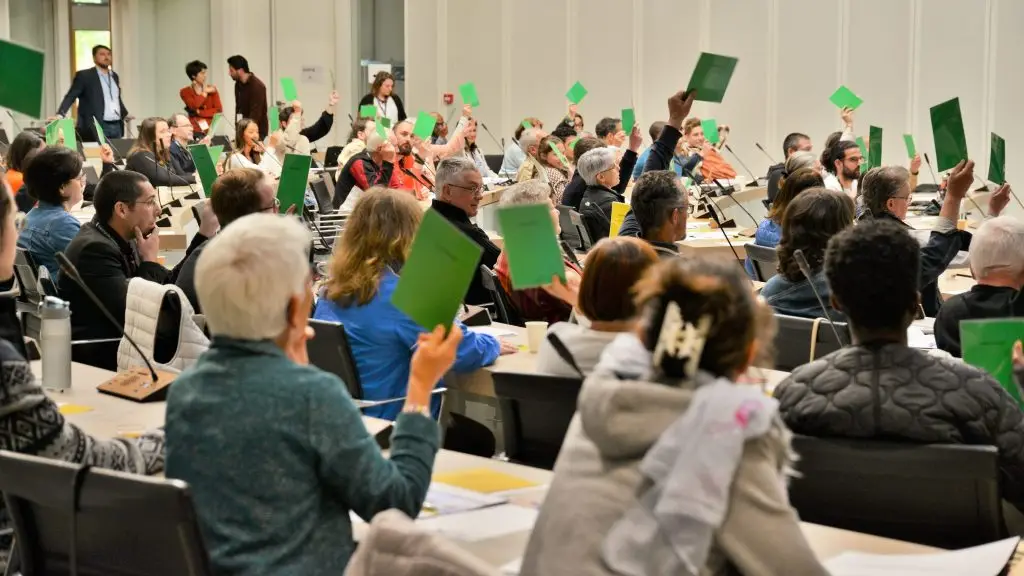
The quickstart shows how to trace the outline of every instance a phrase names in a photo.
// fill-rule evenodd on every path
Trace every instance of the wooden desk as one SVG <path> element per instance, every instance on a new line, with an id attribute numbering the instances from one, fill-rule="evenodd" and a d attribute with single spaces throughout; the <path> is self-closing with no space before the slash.
<path id="1" fill-rule="evenodd" d="M 732 246 L 722 237 L 716 239 L 712 238 L 688 239 L 676 242 L 680 255 L 691 257 L 708 257 L 735 260 L 738 256 L 741 260 L 746 258 L 744 245 L 752 240 L 751 238 L 740 236 L 734 232 L 730 232 L 730 239 Z"/>
<path id="2" fill-rule="evenodd" d="M 962 271 L 945 271 L 939 278 L 938 283 L 940 292 L 943 300 L 946 300 L 955 295 L 968 291 L 977 283 L 974 278 L 967 276 L 962 276 L 966 273 Z"/>

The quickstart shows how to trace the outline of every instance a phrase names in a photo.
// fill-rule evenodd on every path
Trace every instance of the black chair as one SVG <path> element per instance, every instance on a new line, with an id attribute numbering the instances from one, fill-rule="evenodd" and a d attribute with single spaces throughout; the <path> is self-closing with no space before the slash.
<path id="1" fill-rule="evenodd" d="M 337 375 L 344 382 L 350 394 L 354 400 L 362 400 L 364 396 L 358 371 L 344 327 L 341 323 L 320 320 L 310 319 L 309 323 L 316 335 L 308 342 L 307 347 L 310 364 L 330 373 Z"/>
<path id="2" fill-rule="evenodd" d="M 231 139 L 227 136 L 221 135 L 216 135 L 211 137 L 211 146 L 221 146 L 223 150 L 230 150 L 232 147 Z M 214 157 L 214 161 L 216 164 L 217 159 Z"/>
<path id="3" fill-rule="evenodd" d="M 583 220 L 579 212 L 573 210 L 569 211 L 570 224 L 576 231 L 580 240 L 580 251 L 585 252 L 589 251 L 593 244 L 591 237 Z"/>
<path id="4" fill-rule="evenodd" d="M 61 576 L 73 573 L 72 563 L 81 576 L 131 576 L 212 575 L 208 554 L 203 543 L 190 491 L 185 483 L 111 471 L 5 451 L 0 453 L 0 487 L 14 526 L 16 565 L 24 576 Z"/>
<path id="5" fill-rule="evenodd" d="M 23 334 L 31 338 L 39 340 L 41 327 L 41 320 L 38 314 L 38 305 L 48 295 L 41 290 L 38 274 L 39 267 L 31 254 L 25 248 L 17 247 L 14 268 L 14 273 L 19 289 L 19 294 L 17 298 L 17 308 L 21 313 L 21 322 Z"/>
<path id="6" fill-rule="evenodd" d="M 778 258 L 775 248 L 756 245 L 752 242 L 744 245 L 744 249 L 752 264 L 755 275 L 755 280 L 762 282 L 766 282 L 771 278 L 777 274 Z"/>
<path id="7" fill-rule="evenodd" d="M 834 322 L 842 341 L 837 341 L 831 327 L 826 319 L 812 319 L 776 314 L 777 332 L 774 340 L 775 356 L 775 369 L 783 371 L 790 371 L 811 361 L 822 357 L 841 348 L 851 341 L 847 324 L 842 322 Z"/>
<path id="8" fill-rule="evenodd" d="M 323 176 L 321 179 L 314 181 L 312 187 L 317 204 L 318 210 L 321 214 L 330 214 L 334 212 L 332 201 L 332 195 L 333 187 L 328 185 L 327 176 Z"/>
<path id="9" fill-rule="evenodd" d="M 520 326 L 525 326 L 517 311 L 493 270 L 484 265 L 480 265 L 482 286 L 491 294 L 495 308 L 495 315 L 498 322 L 511 325 Z"/>
<path id="10" fill-rule="evenodd" d="M 324 168 L 333 168 L 339 166 L 338 160 L 342 152 L 343 148 L 339 146 L 330 146 L 326 149 L 325 153 Z"/>
<path id="11" fill-rule="evenodd" d="M 531 373 L 492 372 L 492 376 L 496 395 L 501 406 L 506 455 L 513 462 L 549 470 L 553 468 L 571 420 L 576 410 L 577 397 L 582 383 L 581 378 L 556 376 Z"/>
<path id="12" fill-rule="evenodd" d="M 504 157 L 503 154 L 485 154 L 485 161 L 490 170 L 496 174 L 500 172 L 503 162 Z"/>
<path id="13" fill-rule="evenodd" d="M 800 475 L 790 480 L 789 491 L 791 503 L 804 521 L 943 548 L 956 549 L 992 542 L 1006 537 L 1000 498 L 998 452 L 994 446 L 938 445 L 793 436 L 793 448 L 800 458 L 796 465 Z"/>
<path id="14" fill-rule="evenodd" d="M 560 204 L 555 207 L 559 214 L 560 238 L 569 245 L 571 249 L 582 251 L 582 242 L 578 232 L 570 214 L 572 207 L 567 205 Z"/>

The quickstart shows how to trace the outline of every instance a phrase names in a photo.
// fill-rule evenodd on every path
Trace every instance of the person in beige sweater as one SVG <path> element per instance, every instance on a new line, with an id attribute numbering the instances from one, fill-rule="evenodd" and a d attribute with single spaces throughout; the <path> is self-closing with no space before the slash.
<path id="1" fill-rule="evenodd" d="M 775 402 L 754 390 L 740 390 L 733 382 L 759 354 L 759 342 L 770 341 L 773 323 L 770 311 L 753 297 L 743 271 L 732 263 L 698 259 L 667 259 L 655 266 L 636 286 L 638 308 L 644 312 L 637 332 L 621 334 L 607 347 L 595 372 L 584 382 L 575 414 L 554 469 L 555 475 L 527 547 L 520 573 L 533 575 L 692 574 L 713 575 L 737 572 L 749 575 L 799 574 L 806 576 L 827 575 L 802 534 L 798 518 L 787 499 L 786 473 L 791 462 L 788 433 L 778 416 Z M 721 393 L 742 400 L 734 419 L 710 419 Z M 668 475 L 651 474 L 650 453 L 666 449 L 676 457 Z M 653 521 L 667 509 L 673 515 L 671 523 Z M 756 434 L 746 426 L 748 418 L 762 422 Z M 722 434 L 723 428 L 742 427 L 741 435 Z M 757 406 L 755 412 L 743 409 L 751 403 Z M 665 526 L 683 526 L 670 532 Z"/>

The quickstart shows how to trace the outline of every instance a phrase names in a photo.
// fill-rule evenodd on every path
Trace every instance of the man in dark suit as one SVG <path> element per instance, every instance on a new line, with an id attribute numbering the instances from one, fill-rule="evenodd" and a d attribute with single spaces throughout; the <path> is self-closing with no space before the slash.
<path id="1" fill-rule="evenodd" d="M 112 61 L 112 53 L 110 48 L 102 45 L 98 45 L 91 49 L 96 67 L 78 71 L 68 92 L 59 107 L 58 114 L 62 117 L 66 116 L 76 99 L 78 103 L 77 129 L 83 140 L 97 143 L 98 139 L 93 118 L 99 123 L 106 138 L 122 138 L 124 134 L 124 122 L 131 119 L 121 97 L 118 75 L 110 68 Z"/>

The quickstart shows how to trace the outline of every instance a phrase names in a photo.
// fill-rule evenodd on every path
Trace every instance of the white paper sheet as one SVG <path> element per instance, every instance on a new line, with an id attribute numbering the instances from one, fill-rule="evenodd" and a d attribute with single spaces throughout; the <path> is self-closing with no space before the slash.
<path id="1" fill-rule="evenodd" d="M 825 566 L 833 576 L 992 576 L 998 575 L 1010 560 L 1020 540 L 1019 536 L 958 551 L 916 555 L 884 555 L 849 552 L 841 554 L 825 562 Z"/>
<path id="2" fill-rule="evenodd" d="M 485 334 L 490 335 L 496 338 L 509 337 L 513 337 L 517 335 L 516 332 L 505 327 L 491 325 L 489 326 L 479 326 L 471 327 L 470 331 L 480 334 Z"/>
<path id="3" fill-rule="evenodd" d="M 507 504 L 458 514 L 438 516 L 417 521 L 417 527 L 425 531 L 436 533 L 455 540 L 466 542 L 475 542 L 500 537 L 519 532 L 531 530 L 536 521 L 538 514 L 538 510 Z"/>
<path id="4" fill-rule="evenodd" d="M 936 346 L 934 334 L 926 334 L 921 328 L 911 325 L 907 330 L 907 334 L 908 346 L 912 348 L 925 349 L 934 349 Z"/>
<path id="5" fill-rule="evenodd" d="M 439 483 L 431 483 L 419 518 L 424 519 L 439 515 L 446 515 L 462 513 L 507 503 L 509 498 L 497 495 L 486 494 Z"/>

